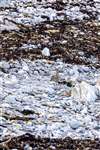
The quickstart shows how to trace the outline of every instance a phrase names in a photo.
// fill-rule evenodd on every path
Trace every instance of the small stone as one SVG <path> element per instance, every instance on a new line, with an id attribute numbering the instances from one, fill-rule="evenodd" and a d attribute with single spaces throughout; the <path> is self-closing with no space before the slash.
<path id="1" fill-rule="evenodd" d="M 50 95 L 51 93 L 51 95 L 55 93 L 55 90 L 53 88 L 49 88 L 49 86 L 47 90 Z"/>
<path id="2" fill-rule="evenodd" d="M 100 124 L 97 125 L 97 127 L 96 125 L 94 129 L 96 130 L 100 130 Z"/>
<path id="3" fill-rule="evenodd" d="M 49 147 L 49 148 L 53 150 L 56 150 L 56 147 L 52 145 Z"/>
<path id="4" fill-rule="evenodd" d="M 11 0 L 0 0 L 0 7 L 9 7 L 10 5 Z"/>
<path id="5" fill-rule="evenodd" d="M 24 64 L 23 67 L 24 72 L 25 71 L 29 71 L 29 68 L 27 64 Z"/>
<path id="6" fill-rule="evenodd" d="M 70 123 L 70 127 L 75 130 L 79 128 L 81 124 L 80 123 L 78 120 L 72 120 Z"/>
<path id="7" fill-rule="evenodd" d="M 99 37 L 100 36 L 100 32 L 98 32 Z"/>
<path id="8" fill-rule="evenodd" d="M 49 57 L 50 56 L 50 52 L 49 48 L 45 47 L 42 51 L 42 55 L 45 56 Z"/>
<path id="9" fill-rule="evenodd" d="M 5 123 L 6 125 L 6 121 L 7 122 L 5 118 L 0 116 L 0 124 L 4 125 Z"/>
<path id="10" fill-rule="evenodd" d="M 24 150 L 32 150 L 32 146 L 31 148 L 29 144 L 27 144 L 24 146 Z"/>
<path id="11" fill-rule="evenodd" d="M 4 61 L 1 61 L 0 63 L 0 67 L 1 71 L 3 71 L 5 73 L 9 70 L 10 66 L 8 62 Z"/>
<path id="12" fill-rule="evenodd" d="M 2 108 L 9 108 L 10 106 L 11 105 L 7 103 L 3 103 L 2 105 L 1 103 Z"/>
<path id="13" fill-rule="evenodd" d="M 39 72 L 35 70 L 34 73 L 34 75 L 39 75 Z"/>
<path id="14" fill-rule="evenodd" d="M 12 76 L 7 76 L 4 81 L 5 81 L 5 84 L 13 85 L 18 83 L 18 81 L 15 75 L 10 75 Z"/>

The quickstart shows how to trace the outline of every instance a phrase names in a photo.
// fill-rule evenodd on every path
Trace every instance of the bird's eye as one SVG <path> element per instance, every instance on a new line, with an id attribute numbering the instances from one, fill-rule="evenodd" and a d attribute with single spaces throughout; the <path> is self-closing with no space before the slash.
<path id="1" fill-rule="evenodd" d="M 73 86 L 72 82 L 67 82 L 67 86 L 69 87 L 73 87 Z"/>

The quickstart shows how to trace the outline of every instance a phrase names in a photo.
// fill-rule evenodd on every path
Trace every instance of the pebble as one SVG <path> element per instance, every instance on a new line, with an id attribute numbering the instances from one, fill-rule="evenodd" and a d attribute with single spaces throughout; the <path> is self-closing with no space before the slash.
<path id="1" fill-rule="evenodd" d="M 29 68 L 27 64 L 23 64 L 23 70 L 25 71 L 29 71 Z"/>
<path id="2" fill-rule="evenodd" d="M 0 0 L 0 7 L 9 7 L 10 5 L 11 0 Z"/>
<path id="3" fill-rule="evenodd" d="M 56 150 L 56 147 L 52 145 L 49 147 L 49 148 L 53 150 Z"/>
<path id="4" fill-rule="evenodd" d="M 71 128 L 75 130 L 79 128 L 81 125 L 81 123 L 80 122 L 76 120 L 72 120 L 70 123 Z"/>
<path id="5" fill-rule="evenodd" d="M 1 68 L 3 72 L 6 73 L 7 73 L 10 67 L 10 65 L 5 61 L 1 61 L 0 64 L 0 70 Z"/>
<path id="6" fill-rule="evenodd" d="M 27 143 L 24 147 L 24 150 L 32 150 L 32 147 L 28 144 Z"/>
<path id="7" fill-rule="evenodd" d="M 45 47 L 42 51 L 42 55 L 45 56 L 49 57 L 50 56 L 50 52 L 49 48 Z"/>

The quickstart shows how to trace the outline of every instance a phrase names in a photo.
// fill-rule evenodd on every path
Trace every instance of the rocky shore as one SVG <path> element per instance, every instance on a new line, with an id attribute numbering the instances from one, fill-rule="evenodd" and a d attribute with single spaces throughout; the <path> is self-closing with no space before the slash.
<path id="1" fill-rule="evenodd" d="M 59 0 L 55 1 L 49 0 L 36 1 L 28 0 L 21 1 L 17 0 L 15 1 L 11 0 L 8 4 L 0 3 L 0 79 L 0 149 L 10 149 L 29 150 L 33 149 L 40 150 L 45 149 L 56 150 L 100 150 L 100 72 L 100 4 L 99 0 L 73 0 L 75 1 Z"/>

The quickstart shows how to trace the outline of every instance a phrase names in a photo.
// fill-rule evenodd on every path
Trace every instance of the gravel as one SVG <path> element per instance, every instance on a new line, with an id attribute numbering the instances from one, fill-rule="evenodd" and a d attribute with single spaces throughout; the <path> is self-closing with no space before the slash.
<path id="1" fill-rule="evenodd" d="M 100 114 L 100 105 L 99 94 L 94 102 L 89 96 L 90 101 L 87 101 L 89 95 L 83 95 L 84 97 L 86 96 L 86 100 L 82 101 L 81 102 L 81 98 L 76 98 L 71 95 L 71 91 L 75 87 L 69 86 L 67 82 L 73 82 L 74 79 L 74 84 L 80 84 L 84 79 L 89 85 L 94 87 L 94 91 L 96 88 L 96 81 L 100 73 L 100 69 L 91 68 L 80 65 L 73 65 L 64 63 L 59 60 L 55 62 L 53 61 L 49 61 L 44 59 L 40 60 L 31 61 L 27 59 L 24 59 L 19 61 L 8 61 L 10 62 L 5 61 L 5 65 L 9 66 L 7 72 L 0 71 L 1 82 L 0 87 L 2 91 L 0 96 L 1 102 L 1 111 L 2 109 L 1 118 L 4 122 L 3 124 L 7 129 L 7 133 L 10 133 L 10 136 L 15 136 L 20 135 L 27 132 L 37 136 L 55 138 L 61 138 L 69 136 L 72 138 L 87 138 L 87 134 L 89 131 L 88 137 L 93 139 L 96 138 L 100 138 L 99 126 L 99 122 L 98 118 Z M 56 77 L 58 73 L 58 79 Z M 80 83 L 78 80 L 80 77 Z M 81 68 L 81 72 L 79 71 Z"/>
<path id="2" fill-rule="evenodd" d="M 45 149 L 48 147 L 51 149 L 59 149 L 59 147 L 63 149 L 68 146 L 68 149 L 75 149 L 75 147 L 79 148 L 82 141 L 85 148 L 87 148 L 88 143 L 93 143 L 95 144 L 90 146 L 95 150 L 96 147 L 100 149 L 98 140 L 95 139 L 100 139 L 100 71 L 99 38 L 100 4 L 99 0 L 88 0 L 68 1 L 64 0 L 60 1 L 50 0 L 35 1 L 29 0 L 12 0 L 7 1 L 1 0 L 0 3 L 0 67 L 0 149 L 3 142 L 3 149 L 4 148 L 9 149 L 5 146 L 4 141 L 6 141 L 6 146 L 9 141 L 19 145 L 23 147 L 23 149 L 39 149 L 39 147 Z M 34 135 L 35 137 L 35 143 L 30 144 L 31 140 L 34 141 Z M 66 141 L 71 144 L 66 145 Z M 24 138 L 28 141 L 26 143 Z M 19 142 L 24 140 L 24 142 Z M 19 141 L 15 141 L 19 139 Z"/>
<path id="3" fill-rule="evenodd" d="M 24 24 L 25 25 L 36 24 L 40 23 L 44 21 L 51 20 L 49 21 L 58 20 L 63 20 L 65 16 L 66 17 L 70 18 L 72 20 L 78 19 L 79 20 L 95 18 L 96 19 L 99 21 L 100 19 L 100 5 L 99 0 L 98 1 L 92 0 L 94 1 L 86 0 L 81 0 L 69 2 L 65 0 L 65 1 L 55 3 L 57 2 L 55 1 L 47 1 L 43 0 L 40 2 L 36 1 L 38 0 L 33 1 L 31 0 L 26 1 L 14 0 L 16 1 L 10 0 L 1 0 L 0 2 L 0 6 L 5 8 L 6 7 L 16 8 L 17 6 L 17 10 L 10 11 L 9 8 L 6 12 L 5 10 L 2 11 L 0 17 L 2 21 L 2 19 L 6 18 L 5 17 L 10 19 L 15 21 L 15 22 Z M 6 16 L 3 18 L 2 17 L 2 16 Z"/>

